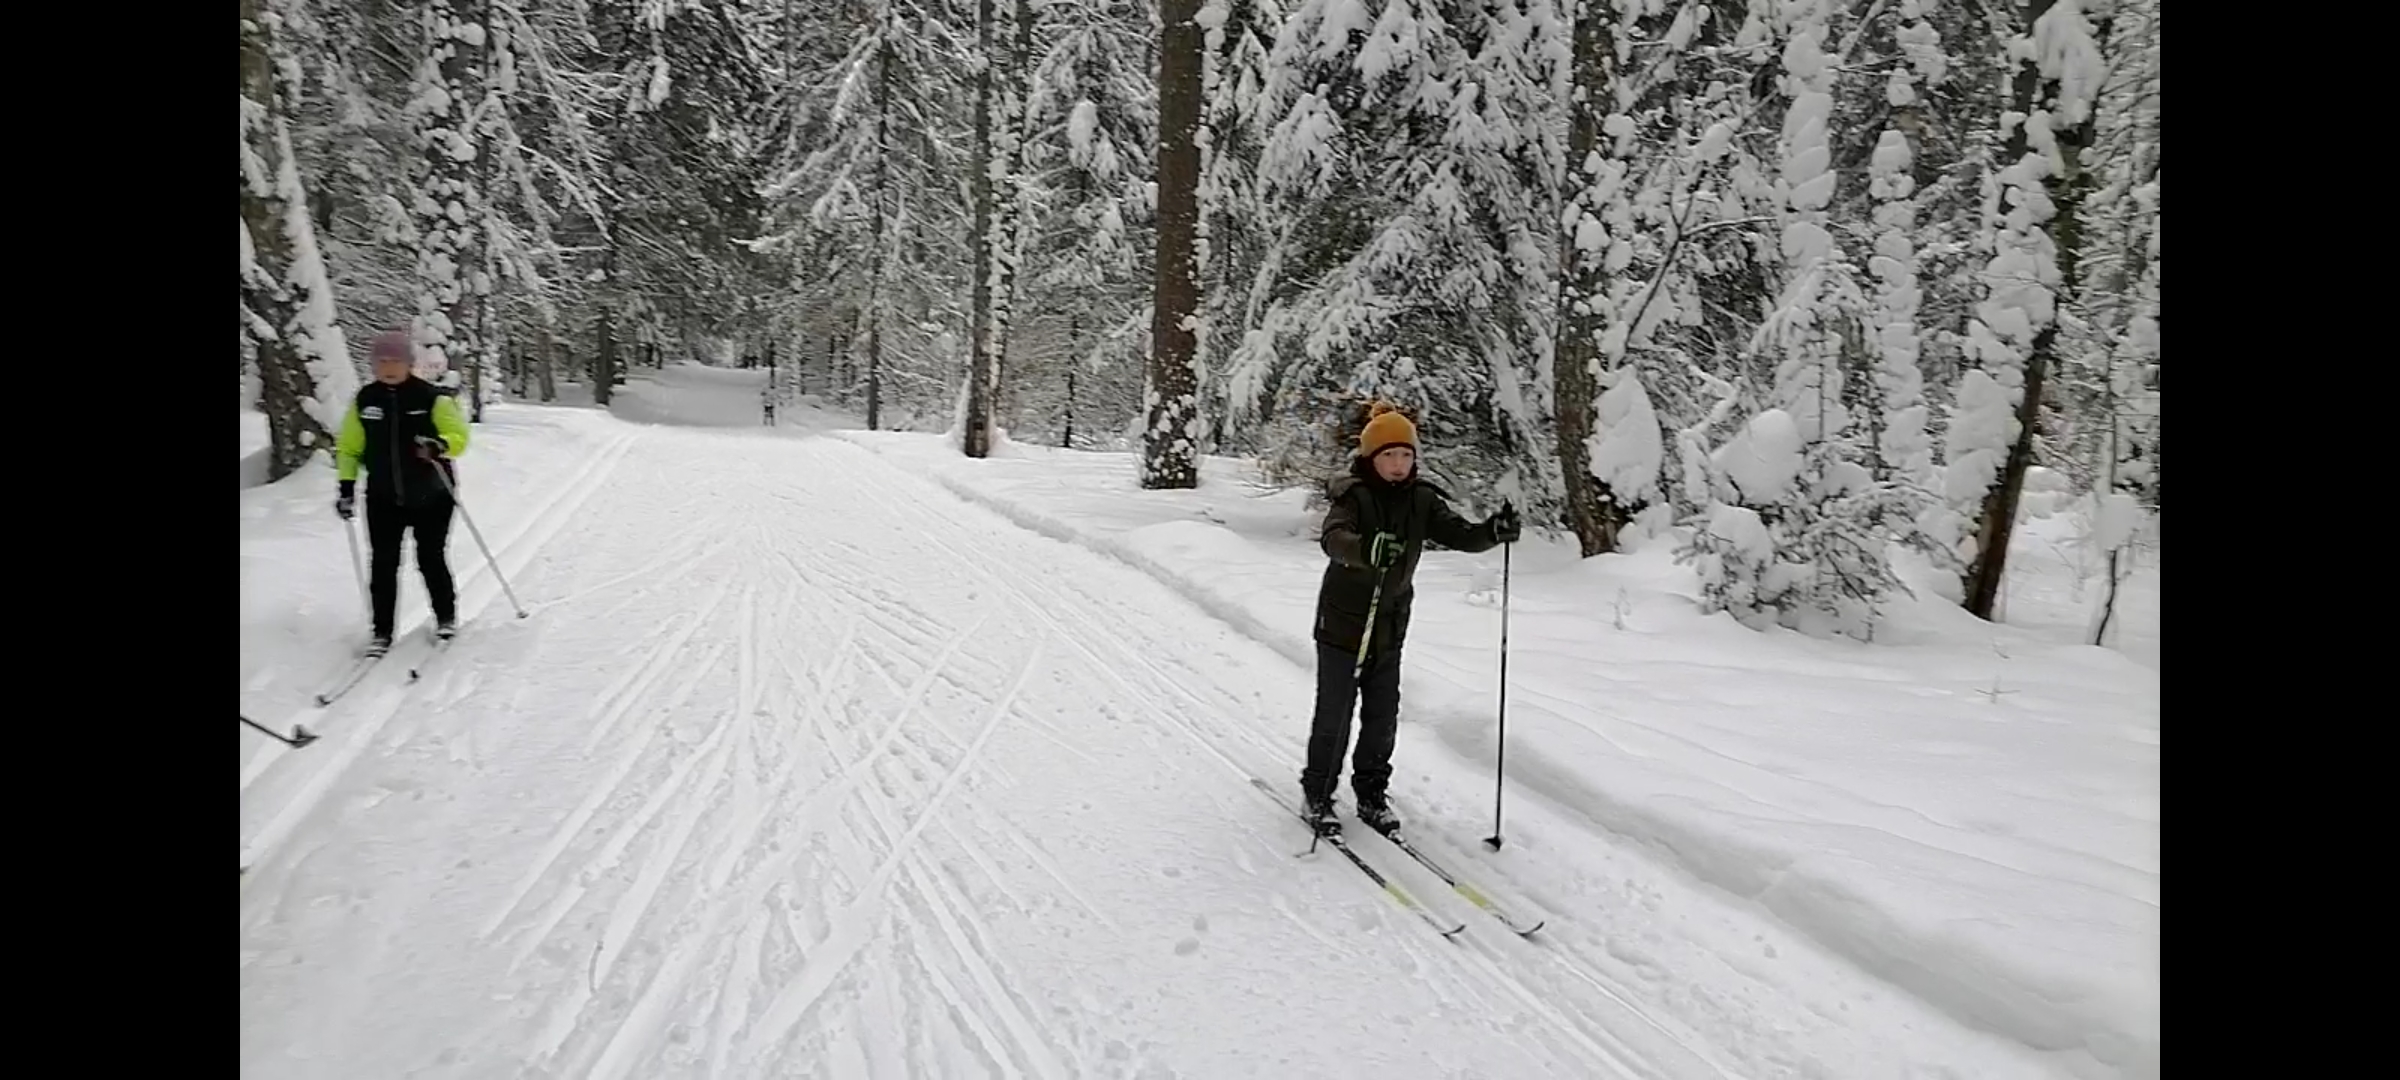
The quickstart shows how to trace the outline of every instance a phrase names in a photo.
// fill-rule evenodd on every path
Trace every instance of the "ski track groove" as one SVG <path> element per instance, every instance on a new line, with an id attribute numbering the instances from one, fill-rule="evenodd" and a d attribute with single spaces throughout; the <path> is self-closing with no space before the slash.
<path id="1" fill-rule="evenodd" d="M 832 918 L 832 928 L 809 959 L 798 980 L 790 984 L 778 996 L 762 1024 L 768 1046 L 779 1044 L 796 1022 L 850 964 L 867 939 L 871 923 L 880 923 L 888 911 L 880 899 L 898 864 L 932 816 L 937 813 L 968 762 L 964 760 L 946 776 L 927 805 L 846 907 Z M 975 743 L 976 751 L 1007 715 L 1009 704 L 1034 673 L 1044 651 L 1038 644 L 1007 692 L 983 727 Z M 844 772 L 852 776 L 860 768 L 871 768 L 871 761 L 884 747 L 880 744 Z M 972 638 L 974 630 L 961 638 Z"/>
<path id="2" fill-rule="evenodd" d="M 884 595 L 878 590 L 865 589 L 838 576 L 820 582 L 787 552 L 772 548 L 782 565 L 803 585 L 828 602 L 846 607 L 891 636 L 909 651 L 916 652 L 942 643 L 953 631 L 948 625 L 910 609 L 904 602 Z M 917 615 L 923 626 L 904 625 L 894 608 Z M 972 657 L 961 657 L 962 661 L 983 663 Z M 1004 674 L 1000 668 L 992 667 L 991 675 Z M 918 640 L 912 640 L 910 634 L 917 635 Z M 842 605 L 845 596 L 850 603 Z"/>
<path id="3" fill-rule="evenodd" d="M 923 695 L 958 649 L 973 638 L 993 616 L 988 611 L 975 625 L 955 638 L 925 671 L 887 723 L 876 742 L 856 759 L 842 769 L 838 777 L 814 791 L 791 816 L 801 827 L 800 836 L 804 839 L 822 828 L 817 819 L 829 809 L 837 809 L 858 786 L 860 779 L 871 770 L 873 762 L 884 754 L 922 704 Z"/>
<path id="4" fill-rule="evenodd" d="M 656 646 L 639 666 L 642 672 L 610 705 L 606 711 L 595 717 L 591 733 L 584 742 L 583 751 L 587 755 L 597 750 L 631 711 L 645 700 L 648 692 L 673 665 L 674 661 L 715 614 L 731 590 L 732 583 L 730 579 L 718 584 L 707 600 L 673 636 Z"/>
<path id="5" fill-rule="evenodd" d="M 602 849 L 571 874 L 566 875 L 559 893 L 545 908 L 533 930 L 517 950 L 509 970 L 514 971 L 538 951 L 558 925 L 589 890 L 591 884 L 616 867 L 630 844 L 674 795 L 699 755 L 686 755 L 673 766 L 666 781 L 655 788 L 632 819 L 618 826 Z M 623 768 L 613 775 L 608 783 L 594 789 L 597 801 L 587 799 L 587 805 L 595 808 L 621 792 L 632 765 L 645 758 L 666 729 L 663 725 L 636 743 Z M 717 643 L 668 709 L 672 712 L 722 657 L 724 643 Z M 568 842 L 556 849 L 560 855 L 583 830 L 579 824 L 561 834 Z M 721 724 L 705 745 L 712 745 L 723 729 Z M 549 863 L 544 863 L 542 877 L 548 877 Z M 531 887 L 538 887 L 538 877 Z"/>
<path id="6" fill-rule="evenodd" d="M 708 805 L 706 795 L 725 782 L 730 742 L 707 749 L 716 771 L 708 782 L 695 788 L 685 811 L 644 866 L 628 894 L 620 899 L 604 932 L 590 986 L 605 982 L 642 918 L 649 912 L 668 874 L 682 856 Z M 592 1076 L 614 1076 L 630 1065 L 627 1056 L 647 1049 L 658 1033 L 656 1021 L 670 993 L 678 992 L 704 950 L 700 942 L 680 941 L 647 987 L 626 1020 L 619 1023 Z M 722 735 L 734 721 L 718 729 Z"/>
<path id="7" fill-rule="evenodd" d="M 1020 1075 L 1004 1041 L 993 1032 L 986 1017 L 955 984 L 928 948 L 922 923 L 905 903 L 893 907 L 894 918 L 905 928 L 908 947 L 918 960 L 918 968 L 942 997 L 960 1024 L 973 1034 L 986 1053 L 1006 1075 Z M 861 799 L 871 824 L 890 850 L 901 851 L 902 834 L 894 807 L 899 800 L 886 791 L 878 798 L 871 788 L 861 790 L 867 797 Z M 935 914 L 936 921 L 944 921 L 938 909 L 943 899 L 932 894 L 920 868 L 922 852 L 907 851 L 901 861 L 908 888 L 903 897 L 913 895 L 920 904 Z M 969 955 L 953 935 L 948 938 L 963 962 Z M 949 928 L 945 921 L 943 929 L 947 937 Z"/>
<path id="8" fill-rule="evenodd" d="M 603 804 L 615 795 L 627 777 L 643 759 L 651 745 L 664 733 L 664 727 L 652 727 L 644 736 L 628 741 L 616 764 L 600 782 L 591 786 L 583 801 L 559 828 L 503 906 L 482 925 L 479 936 L 488 940 L 523 903 Z M 679 648 L 703 620 L 696 617 L 683 634 L 659 648 L 669 653 Z M 630 708 L 637 695 L 620 703 L 620 708 Z M 655 682 L 656 672 L 642 684 L 646 688 Z M 722 600 L 721 588 L 716 600 Z"/>
<path id="9" fill-rule="evenodd" d="M 904 896 L 913 896 L 932 918 L 974 983 L 987 1010 L 997 1013 L 1016 1050 L 1042 1077 L 1066 1076 L 1037 1025 L 1030 1021 L 974 942 L 974 937 L 990 939 L 992 934 L 975 913 L 975 905 L 962 897 L 921 849 L 911 849 L 900 829 L 895 809 L 901 797 L 886 780 L 881 796 L 863 800 L 870 819 L 891 850 L 898 853 L 908 888 Z M 952 1009 L 975 1024 L 975 1033 L 1009 1075 L 1018 1073 L 1003 1044 L 987 1030 L 985 1019 L 958 992 L 913 934 L 910 942 L 926 972 L 936 980 Z M 938 820 L 944 832 L 988 876 L 1019 913 L 1026 910 L 1023 900 L 1011 892 L 979 845 L 966 842 L 948 818 L 936 818 L 930 811 L 918 821 Z M 1028 659 L 1016 687 L 994 709 L 995 722 L 1016 712 L 1009 701 L 1039 667 L 1039 655 Z M 961 776 L 975 764 L 975 754 L 963 751 L 950 777 Z M 899 912 L 913 930 L 922 930 L 919 920 L 904 908 Z M 911 791 L 904 796 L 912 803 L 923 796 L 921 792 Z M 940 764 L 926 747 L 917 751 Z M 972 797 L 960 792 L 959 798 L 974 803 Z M 975 930 L 972 936 L 961 926 L 962 922 Z M 998 820 L 981 814 L 977 820 Z M 933 793 L 938 804 L 941 789 Z"/>

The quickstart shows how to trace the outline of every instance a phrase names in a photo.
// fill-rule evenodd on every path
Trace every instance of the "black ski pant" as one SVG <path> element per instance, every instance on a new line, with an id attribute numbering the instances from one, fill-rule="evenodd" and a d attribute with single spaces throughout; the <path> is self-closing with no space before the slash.
<path id="1" fill-rule="evenodd" d="M 374 634 L 389 638 L 394 631 L 398 573 L 403 533 L 414 532 L 416 561 L 437 620 L 447 621 L 455 617 L 455 585 L 445 559 L 446 537 L 455 506 L 445 495 L 414 506 L 369 499 L 365 514 L 371 552 L 370 583 Z"/>
<path id="2" fill-rule="evenodd" d="M 1357 706 L 1359 734 L 1352 766 L 1352 787 L 1360 802 L 1380 802 L 1388 786 L 1399 710 L 1401 656 L 1397 650 L 1370 654 L 1363 670 L 1354 678 L 1356 653 L 1330 647 L 1317 643 L 1317 686 L 1313 721 L 1302 782 L 1305 792 L 1329 797 L 1338 785 L 1344 753 L 1348 747 L 1354 702 Z"/>

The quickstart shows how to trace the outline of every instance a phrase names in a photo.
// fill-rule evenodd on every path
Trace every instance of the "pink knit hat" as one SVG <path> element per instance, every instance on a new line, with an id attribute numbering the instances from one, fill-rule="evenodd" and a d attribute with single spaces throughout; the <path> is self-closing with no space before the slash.
<path id="1" fill-rule="evenodd" d="M 379 363 L 390 360 L 414 364 L 413 347 L 409 333 L 404 329 L 392 329 L 379 334 L 371 344 L 370 363 Z"/>

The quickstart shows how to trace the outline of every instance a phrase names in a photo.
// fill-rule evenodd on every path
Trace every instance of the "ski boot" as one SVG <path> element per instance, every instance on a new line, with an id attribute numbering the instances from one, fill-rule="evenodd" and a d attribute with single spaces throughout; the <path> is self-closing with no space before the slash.
<path id="1" fill-rule="evenodd" d="M 392 637 L 387 634 L 376 634 L 371 640 L 363 654 L 367 658 L 380 658 L 386 655 L 392 646 Z"/>
<path id="2" fill-rule="evenodd" d="M 455 618 L 440 620 L 434 631 L 434 636 L 438 642 L 447 642 L 454 638 L 458 632 L 457 622 Z"/>
<path id="3" fill-rule="evenodd" d="M 1303 814 L 1308 824 L 1318 836 L 1337 837 L 1341 834 L 1341 825 L 1335 814 L 1332 795 L 1309 792 L 1303 789 Z"/>
<path id="4" fill-rule="evenodd" d="M 1362 796 L 1357 799 L 1357 816 L 1362 824 L 1386 836 L 1395 835 L 1402 824 L 1383 795 Z"/>

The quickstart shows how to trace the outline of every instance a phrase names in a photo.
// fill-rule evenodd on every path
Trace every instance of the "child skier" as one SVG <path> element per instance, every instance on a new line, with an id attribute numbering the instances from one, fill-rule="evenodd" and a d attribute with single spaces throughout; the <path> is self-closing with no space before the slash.
<path id="1" fill-rule="evenodd" d="M 1413 601 L 1413 574 L 1426 541 L 1471 554 L 1519 539 L 1522 523 L 1508 505 L 1482 524 L 1470 525 L 1449 507 L 1445 493 L 1418 476 L 1414 424 L 1389 405 L 1377 404 L 1363 430 L 1349 474 L 1330 481 L 1320 544 L 1328 559 L 1316 608 L 1317 684 L 1313 724 L 1301 781 L 1306 815 L 1321 834 L 1339 833 L 1332 802 L 1348 740 L 1354 701 L 1359 707 L 1359 739 L 1352 765 L 1352 782 L 1360 823 L 1389 834 L 1400 826 L 1386 799 L 1398 716 L 1401 655 Z"/>

